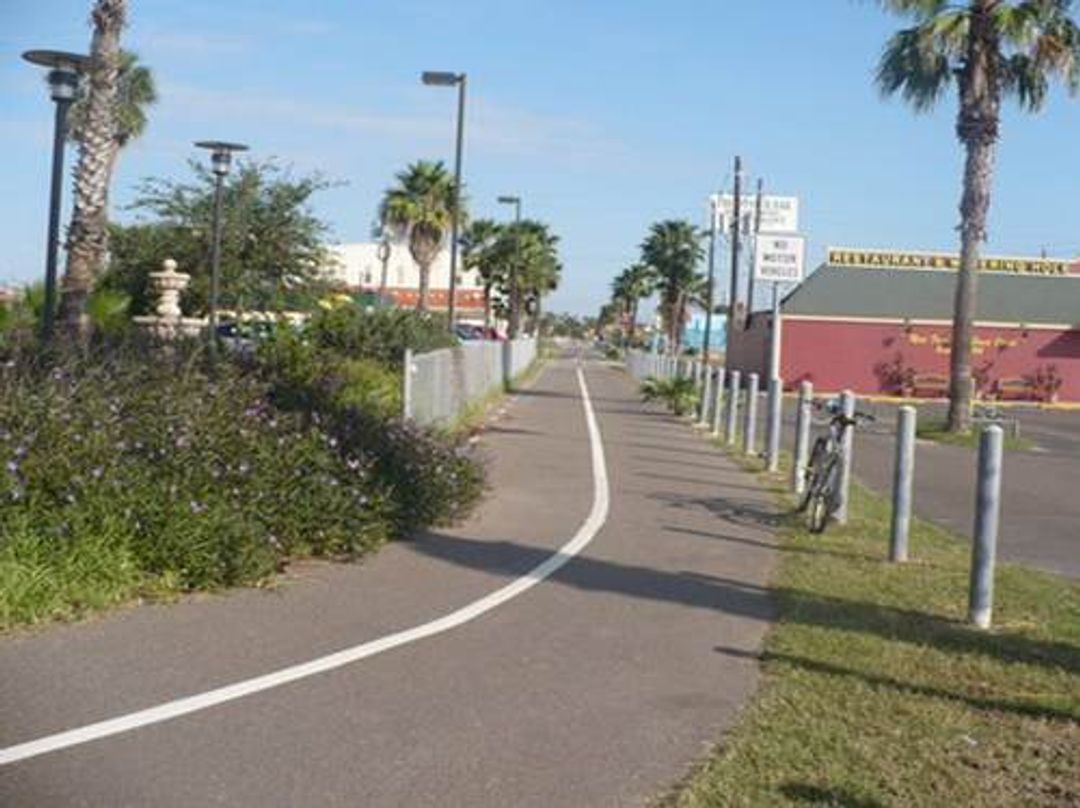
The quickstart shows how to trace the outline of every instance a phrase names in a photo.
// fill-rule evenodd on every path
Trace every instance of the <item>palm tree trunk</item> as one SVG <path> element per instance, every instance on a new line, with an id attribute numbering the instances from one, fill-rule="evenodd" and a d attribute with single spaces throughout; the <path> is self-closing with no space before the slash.
<path id="1" fill-rule="evenodd" d="M 635 337 L 638 306 L 639 302 L 637 298 L 633 298 L 630 311 L 629 339 L 632 344 Z"/>
<path id="2" fill-rule="evenodd" d="M 61 287 L 60 320 L 65 332 L 74 337 L 83 333 L 83 312 L 95 278 L 103 266 L 107 250 L 108 190 L 115 161 L 115 107 L 120 56 L 120 33 L 124 23 L 126 0 L 97 0 L 91 14 L 94 30 L 91 45 L 92 64 L 85 125 L 79 148 L 79 159 L 76 167 L 74 199 L 67 249 L 67 263 Z"/>
<path id="3" fill-rule="evenodd" d="M 991 15 L 992 4 L 983 0 L 972 19 L 965 67 L 960 79 L 960 110 L 957 122 L 957 135 L 966 148 L 962 198 L 960 203 L 961 259 L 956 285 L 950 361 L 950 383 L 947 428 L 952 433 L 968 432 L 971 427 L 971 406 L 973 387 L 971 364 L 971 350 L 976 309 L 977 267 L 981 243 L 986 240 L 986 225 L 989 208 L 995 144 L 998 136 L 1000 101 L 999 66 L 995 61 L 998 48 Z"/>
<path id="4" fill-rule="evenodd" d="M 426 312 L 429 307 L 430 266 L 430 263 L 422 263 L 418 262 L 419 278 L 417 303 L 416 310 L 420 312 Z"/>
<path id="5" fill-rule="evenodd" d="M 484 308 L 484 324 L 486 328 L 491 326 L 492 290 L 492 283 L 485 283 L 483 290 Z"/>

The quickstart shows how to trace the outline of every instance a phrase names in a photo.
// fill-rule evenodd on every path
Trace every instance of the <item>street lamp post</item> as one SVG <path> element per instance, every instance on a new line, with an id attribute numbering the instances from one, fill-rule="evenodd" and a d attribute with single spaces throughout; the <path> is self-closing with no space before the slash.
<path id="1" fill-rule="evenodd" d="M 508 335 L 509 339 L 515 339 L 518 335 L 520 317 L 519 304 L 518 275 L 519 274 L 521 235 L 519 227 L 516 234 L 515 247 L 515 260 L 512 266 L 510 283 L 511 297 L 510 315 L 508 329 Z M 515 211 L 515 226 L 519 226 L 521 221 L 521 200 L 519 196 L 511 196 L 507 195 L 497 197 L 498 203 L 514 205 Z"/>
<path id="2" fill-rule="evenodd" d="M 715 254 L 717 230 L 717 221 L 719 213 L 719 198 L 713 194 L 710 198 L 710 221 L 708 255 L 708 276 L 706 290 L 706 315 L 703 338 L 702 357 L 705 363 L 709 363 L 713 311 L 715 307 L 714 297 L 715 281 Z"/>
<path id="3" fill-rule="evenodd" d="M 213 231 L 210 260 L 211 266 L 211 285 L 208 311 L 209 327 L 209 347 L 212 362 L 216 360 L 217 346 L 217 315 L 220 279 L 220 256 L 223 225 L 222 218 L 224 179 L 230 172 L 233 153 L 246 151 L 249 147 L 243 144 L 220 141 L 200 141 L 193 144 L 197 147 L 211 151 L 211 165 L 215 178 L 215 187 L 213 217 Z"/>
<path id="4" fill-rule="evenodd" d="M 466 73 L 424 71 L 421 78 L 424 84 L 430 86 L 456 86 L 458 90 L 458 101 L 455 154 L 453 214 L 451 224 L 451 246 L 448 311 L 448 323 L 450 332 L 454 333 L 456 284 L 460 214 L 462 155 L 463 150 Z"/>
<path id="5" fill-rule="evenodd" d="M 56 306 L 57 264 L 62 186 L 64 149 L 68 111 L 78 95 L 81 74 L 87 69 L 90 59 L 85 55 L 49 50 L 32 50 L 23 53 L 23 59 L 30 63 L 49 68 L 47 76 L 51 96 L 56 104 L 54 128 L 46 260 L 44 309 L 41 327 L 42 341 L 47 343 L 53 336 Z"/>

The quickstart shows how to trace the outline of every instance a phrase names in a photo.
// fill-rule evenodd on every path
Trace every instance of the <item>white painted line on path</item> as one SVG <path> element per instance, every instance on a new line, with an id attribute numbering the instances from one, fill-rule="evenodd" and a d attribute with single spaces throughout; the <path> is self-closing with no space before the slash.
<path id="1" fill-rule="evenodd" d="M 572 539 L 561 547 L 550 557 L 516 580 L 484 597 L 438 619 L 324 656 L 263 675 L 124 715 L 40 738 L 0 750 L 0 766 L 9 764 L 123 733 L 206 709 L 338 668 L 464 625 L 520 595 L 547 578 L 575 557 L 592 541 L 606 521 L 609 509 L 609 486 L 601 436 L 582 370 L 576 369 L 590 442 L 594 495 L 590 512 Z"/>

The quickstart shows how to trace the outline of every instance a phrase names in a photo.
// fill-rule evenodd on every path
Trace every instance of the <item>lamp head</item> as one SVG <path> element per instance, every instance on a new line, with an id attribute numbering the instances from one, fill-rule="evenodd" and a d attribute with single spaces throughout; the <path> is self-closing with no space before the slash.
<path id="1" fill-rule="evenodd" d="M 46 50 L 32 50 L 24 53 L 23 57 L 26 62 L 50 69 L 47 76 L 51 96 L 55 102 L 73 101 L 78 97 L 81 77 L 88 69 L 91 60 L 88 56 L 69 52 Z"/>
<path id="2" fill-rule="evenodd" d="M 430 86 L 454 86 L 460 83 L 464 78 L 464 74 L 457 74 L 452 72 L 438 71 L 424 71 L 421 77 L 423 84 Z"/>
<path id="3" fill-rule="evenodd" d="M 193 144 L 197 147 L 211 151 L 211 164 L 213 173 L 221 177 L 225 176 L 230 172 L 233 152 L 248 151 L 248 145 L 222 141 L 200 141 Z"/>

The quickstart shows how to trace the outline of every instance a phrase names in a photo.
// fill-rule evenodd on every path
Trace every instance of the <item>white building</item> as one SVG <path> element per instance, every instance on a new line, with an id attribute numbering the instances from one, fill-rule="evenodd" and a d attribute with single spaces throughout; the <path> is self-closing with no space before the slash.
<path id="1" fill-rule="evenodd" d="M 331 245 L 330 249 L 335 261 L 327 270 L 333 282 L 352 292 L 379 292 L 383 268 L 378 254 L 379 242 Z M 390 243 L 390 254 L 386 264 L 386 279 L 387 293 L 399 307 L 411 307 L 416 305 L 419 287 L 420 270 L 404 241 Z M 476 313 L 483 314 L 483 288 L 476 271 L 461 269 L 462 257 L 459 252 L 455 300 L 458 312 L 466 316 Z M 443 248 L 431 266 L 429 282 L 429 307 L 434 310 L 446 309 L 448 300 L 450 255 L 448 249 Z"/>

